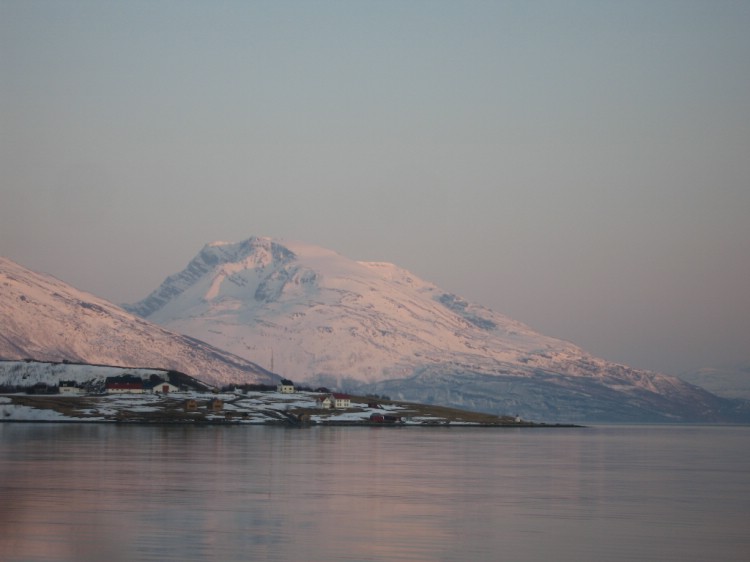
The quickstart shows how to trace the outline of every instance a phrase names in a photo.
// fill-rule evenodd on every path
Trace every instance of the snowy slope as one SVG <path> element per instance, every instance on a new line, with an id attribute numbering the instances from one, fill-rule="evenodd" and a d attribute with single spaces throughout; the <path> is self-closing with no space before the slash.
<path id="1" fill-rule="evenodd" d="M 149 297 L 125 308 L 165 327 L 206 341 L 241 356 L 249 357 L 291 379 L 351 390 L 392 392 L 402 399 L 417 399 L 539 419 L 714 420 L 729 416 L 736 406 L 672 377 L 630 369 L 591 356 L 573 344 L 545 336 L 512 319 L 448 293 L 393 264 L 356 262 L 329 250 L 307 244 L 252 237 L 240 243 L 217 243 L 206 245 L 182 272 L 170 276 Z"/>
<path id="2" fill-rule="evenodd" d="M 305 381 L 324 374 L 364 382 L 373 382 L 410 373 L 416 365 L 456 360 L 494 370 L 498 363 L 548 364 L 547 355 L 554 353 L 558 361 L 580 356 L 584 353 L 574 345 L 542 336 L 522 324 L 484 308 L 469 304 L 391 264 L 355 262 L 328 250 L 296 243 L 281 244 L 266 238 L 254 238 L 239 244 L 207 245 L 182 273 L 169 277 L 161 287 L 142 302 L 124 308 L 174 330 L 209 341 L 239 355 L 251 353 L 258 361 L 273 356 L 277 372 Z"/>
<path id="3" fill-rule="evenodd" d="M 26 389 L 38 384 L 42 384 L 52 387 L 58 386 L 61 381 L 74 381 L 81 387 L 93 391 L 104 392 L 105 382 L 108 377 L 127 375 L 137 376 L 147 382 L 154 375 L 163 380 L 170 381 L 170 374 L 168 370 L 135 368 L 82 364 L 0 360 L 0 387 Z M 197 381 L 193 380 L 190 385 L 195 388 L 205 388 Z"/>
<path id="4" fill-rule="evenodd" d="M 35 273 L 7 259 L 0 258 L 0 359 L 31 359 L 45 361 L 61 361 L 177 370 L 216 385 L 234 382 L 269 382 L 279 379 L 250 361 L 232 355 L 189 337 L 175 334 L 135 316 L 108 302 L 78 290 L 52 277 Z"/>

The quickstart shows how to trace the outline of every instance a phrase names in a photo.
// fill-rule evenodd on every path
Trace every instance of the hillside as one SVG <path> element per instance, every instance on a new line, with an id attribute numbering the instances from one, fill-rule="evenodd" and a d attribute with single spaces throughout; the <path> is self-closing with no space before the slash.
<path id="1" fill-rule="evenodd" d="M 33 272 L 7 259 L 0 258 L 0 359 L 13 360 L 31 359 L 41 361 L 84 363 L 181 371 L 213 385 L 249 382 L 275 382 L 278 377 L 251 361 L 220 350 L 194 338 L 174 333 L 135 316 L 104 300 L 76 289 L 53 277 Z"/>
<path id="2" fill-rule="evenodd" d="M 211 389 L 210 386 L 190 376 L 180 372 L 161 369 L 132 368 L 104 365 L 78 364 L 67 362 L 58 363 L 52 362 L 0 360 L 0 392 L 28 392 L 38 386 L 50 388 L 58 387 L 61 381 L 73 382 L 79 387 L 91 393 L 104 393 L 106 379 L 110 377 L 120 377 L 126 375 L 137 377 L 145 382 L 156 378 L 187 389 L 207 391 Z"/>

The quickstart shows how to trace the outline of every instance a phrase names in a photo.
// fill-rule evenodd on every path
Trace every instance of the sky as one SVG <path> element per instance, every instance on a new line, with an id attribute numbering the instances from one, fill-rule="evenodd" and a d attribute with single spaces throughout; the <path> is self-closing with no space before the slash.
<path id="1" fill-rule="evenodd" d="M 137 302 L 186 265 L 207 242 L 263 235 L 318 244 L 356 260 L 390 261 L 443 288 L 523 322 L 546 335 L 566 339 L 605 359 L 669 374 L 750 360 L 750 2 L 717 0 L 353 1 L 64 1 L 0 0 L 0 255 L 117 303 Z"/>

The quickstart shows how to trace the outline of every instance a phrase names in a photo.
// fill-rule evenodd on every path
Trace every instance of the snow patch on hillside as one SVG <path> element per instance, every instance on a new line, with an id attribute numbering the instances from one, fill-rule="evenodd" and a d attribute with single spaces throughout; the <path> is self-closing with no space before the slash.
<path id="1" fill-rule="evenodd" d="M 148 380 L 152 375 L 156 375 L 164 380 L 168 380 L 168 372 L 164 370 L 131 368 L 82 364 L 53 363 L 12 361 L 0 361 L 0 385 L 7 386 L 31 387 L 37 384 L 44 384 L 50 386 L 57 386 L 60 381 L 73 381 L 80 384 L 89 383 L 103 383 L 108 377 L 119 376 L 129 374 Z"/>

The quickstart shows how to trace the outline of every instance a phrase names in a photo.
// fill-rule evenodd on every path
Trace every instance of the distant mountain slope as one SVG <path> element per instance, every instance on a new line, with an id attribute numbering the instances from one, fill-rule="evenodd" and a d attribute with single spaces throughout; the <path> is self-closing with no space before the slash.
<path id="1" fill-rule="evenodd" d="M 682 380 L 701 387 L 719 396 L 726 398 L 750 400 L 750 363 L 745 363 L 718 367 L 704 368 L 691 372 L 681 373 L 679 376 Z"/>
<path id="2" fill-rule="evenodd" d="M 192 335 L 238 355 L 275 365 L 275 371 L 295 380 L 360 391 L 383 391 L 401 399 L 412 399 L 550 421 L 599 419 L 643 421 L 716 420 L 734 418 L 743 405 L 730 403 L 675 378 L 616 365 L 591 356 L 573 344 L 545 336 L 516 321 L 444 291 L 405 270 L 388 263 L 356 262 L 324 248 L 264 238 L 251 238 L 239 243 L 216 243 L 205 246 L 183 271 L 171 276 L 149 297 L 125 308 L 173 330 Z"/>
<path id="3" fill-rule="evenodd" d="M 104 300 L 78 290 L 50 276 L 35 273 L 7 259 L 0 258 L 0 359 L 31 359 L 43 361 L 60 361 L 176 370 L 216 385 L 234 382 L 268 382 L 279 380 L 276 376 L 250 361 L 230 354 L 190 337 L 173 333 L 135 316 Z"/>

